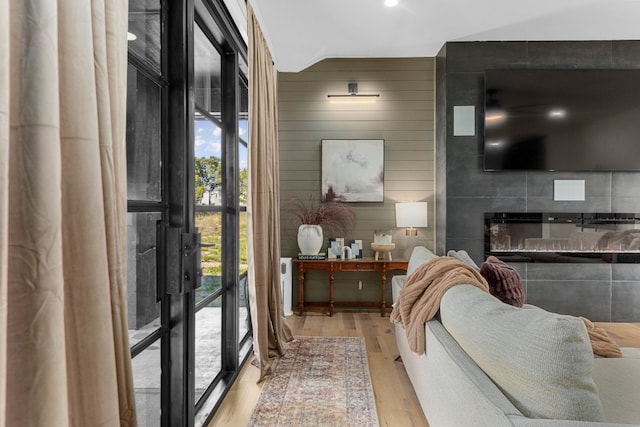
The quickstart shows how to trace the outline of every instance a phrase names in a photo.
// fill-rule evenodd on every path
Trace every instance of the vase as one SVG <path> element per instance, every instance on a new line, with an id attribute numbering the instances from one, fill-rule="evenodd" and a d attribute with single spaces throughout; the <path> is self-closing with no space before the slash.
<path id="1" fill-rule="evenodd" d="M 301 224 L 298 229 L 297 240 L 301 255 L 315 255 L 319 253 L 323 243 L 323 234 L 322 227 L 318 225 Z"/>

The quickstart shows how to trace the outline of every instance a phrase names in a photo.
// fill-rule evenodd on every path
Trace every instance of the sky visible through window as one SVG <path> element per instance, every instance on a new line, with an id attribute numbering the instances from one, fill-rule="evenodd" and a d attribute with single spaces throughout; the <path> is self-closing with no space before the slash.
<path id="1" fill-rule="evenodd" d="M 208 120 L 196 120 L 194 125 L 195 137 L 195 157 L 208 157 L 213 156 L 221 159 L 221 129 L 214 123 Z M 246 141 L 248 138 L 248 120 L 241 120 L 239 123 L 239 135 L 240 139 Z M 241 146 L 239 152 L 239 164 L 240 170 L 247 168 L 247 147 Z"/>

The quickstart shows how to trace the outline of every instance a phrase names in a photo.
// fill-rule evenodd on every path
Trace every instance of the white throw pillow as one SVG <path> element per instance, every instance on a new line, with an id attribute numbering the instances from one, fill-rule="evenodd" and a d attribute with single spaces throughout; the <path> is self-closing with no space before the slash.
<path id="1" fill-rule="evenodd" d="M 437 255 L 433 254 L 430 250 L 422 246 L 416 246 L 413 250 L 408 263 L 407 276 L 409 276 L 421 265 L 437 257 Z"/>
<path id="2" fill-rule="evenodd" d="M 465 351 L 502 391 L 509 400 L 527 417 L 587 421 L 604 421 L 603 409 L 592 375 L 594 359 L 590 342 L 584 323 L 577 317 L 552 313 L 533 307 L 524 309 L 505 304 L 493 296 L 471 285 L 458 285 L 448 290 L 442 300 L 440 310 L 442 323 Z"/>
<path id="3" fill-rule="evenodd" d="M 453 250 L 449 250 L 447 253 L 447 256 L 453 257 L 476 269 L 477 270 L 481 269 L 480 268 L 465 250 L 461 250 L 457 251 Z"/>

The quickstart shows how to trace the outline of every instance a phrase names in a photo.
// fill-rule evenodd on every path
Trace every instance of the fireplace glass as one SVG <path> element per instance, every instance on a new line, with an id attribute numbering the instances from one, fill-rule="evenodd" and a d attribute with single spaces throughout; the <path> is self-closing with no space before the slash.
<path id="1" fill-rule="evenodd" d="M 624 213 L 516 213 L 494 212 L 485 214 L 485 256 L 493 255 L 505 261 L 520 262 L 640 262 L 640 215 Z"/>

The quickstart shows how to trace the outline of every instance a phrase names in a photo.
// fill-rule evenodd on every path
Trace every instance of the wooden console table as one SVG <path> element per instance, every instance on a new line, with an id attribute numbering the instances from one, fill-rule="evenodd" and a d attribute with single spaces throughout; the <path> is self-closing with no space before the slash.
<path id="1" fill-rule="evenodd" d="M 306 272 L 313 269 L 325 271 L 329 273 L 329 291 L 328 314 L 333 317 L 335 305 L 368 306 L 379 306 L 381 315 L 384 316 L 387 311 L 386 304 L 386 273 L 393 270 L 402 270 L 406 271 L 408 266 L 408 261 L 403 259 L 389 260 L 376 260 L 372 258 L 358 258 L 360 259 L 340 260 L 335 259 L 319 260 L 302 260 L 294 259 L 293 262 L 299 265 L 299 270 L 298 283 L 299 289 L 299 309 L 298 313 L 301 315 L 306 311 L 316 311 L 325 312 L 327 304 L 322 302 L 321 307 L 311 307 L 319 303 L 309 303 L 305 304 L 304 297 L 304 280 Z M 364 271 L 375 271 L 379 273 L 381 278 L 381 298 L 379 302 L 334 302 L 334 274 L 337 272 L 362 272 Z"/>

